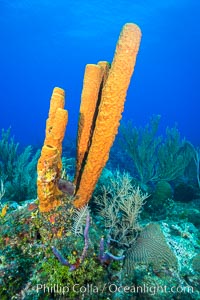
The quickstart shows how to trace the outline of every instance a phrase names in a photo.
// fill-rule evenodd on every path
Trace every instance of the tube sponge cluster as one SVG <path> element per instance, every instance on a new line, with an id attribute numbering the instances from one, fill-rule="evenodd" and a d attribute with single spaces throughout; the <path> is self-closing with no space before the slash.
<path id="1" fill-rule="evenodd" d="M 131 77 L 133 73 L 141 38 L 141 32 L 138 26 L 131 23 L 126 23 L 122 30 L 117 44 L 113 61 L 111 65 L 107 62 L 101 61 L 96 64 L 87 64 L 85 70 L 81 100 L 77 140 L 77 151 L 76 170 L 74 182 L 76 187 L 74 195 L 75 199 L 73 203 L 76 208 L 80 208 L 84 206 L 89 202 L 97 182 L 108 159 L 110 150 L 116 136 L 124 107 L 125 100 Z M 39 207 L 41 212 L 47 212 L 59 205 L 62 197 L 62 193 L 58 188 L 58 182 L 60 178 L 62 165 L 61 161 L 62 147 L 62 143 L 67 122 L 67 112 L 64 108 L 64 91 L 59 88 L 55 88 L 52 95 L 49 113 L 49 117 L 46 123 L 46 136 L 40 159 L 38 162 L 38 189 Z"/>
<path id="2" fill-rule="evenodd" d="M 39 201 L 39 206 L 40 212 L 48 212 L 59 205 L 60 205 L 61 201 L 62 193 L 58 188 L 58 180 L 61 178 L 62 164 L 61 158 L 62 154 L 62 143 L 65 133 L 67 123 L 68 119 L 68 112 L 64 109 L 65 99 L 65 95 L 64 90 L 56 87 L 53 91 L 50 103 L 49 115 L 46 124 L 46 135 L 40 158 L 39 157 L 37 168 L 38 177 L 37 180 L 37 190 Z"/>
<path id="3" fill-rule="evenodd" d="M 134 68 L 141 38 L 141 32 L 138 26 L 131 23 L 126 23 L 122 30 L 116 48 L 114 58 L 109 71 L 108 70 L 108 64 L 102 62 L 95 66 L 90 65 L 86 66 L 82 97 L 78 138 L 77 157 L 77 169 L 75 178 L 77 187 L 76 190 L 76 199 L 74 202 L 75 207 L 79 208 L 87 204 L 91 197 L 96 184 L 103 168 L 108 160 L 110 149 L 113 143 L 118 130 L 119 124 L 123 110 L 127 91 Z M 96 83 L 88 86 L 87 81 L 93 82 L 95 77 L 88 79 L 88 69 L 95 69 L 96 75 Z M 88 125 L 86 121 L 90 112 L 93 112 L 93 119 L 89 135 L 88 133 L 89 129 L 85 130 Z M 98 86 L 100 91 L 97 92 Z M 98 70 L 100 66 L 101 71 Z"/>

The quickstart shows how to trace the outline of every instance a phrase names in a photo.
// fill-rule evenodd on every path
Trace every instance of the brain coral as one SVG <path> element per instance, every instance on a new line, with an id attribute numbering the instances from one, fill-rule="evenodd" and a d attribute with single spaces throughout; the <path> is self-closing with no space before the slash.
<path id="1" fill-rule="evenodd" d="M 134 265 L 138 263 L 143 264 L 152 265 L 154 269 L 159 270 L 163 268 L 172 268 L 177 269 L 178 265 L 177 259 L 175 255 L 168 245 L 162 232 L 159 224 L 153 223 L 149 223 L 143 230 L 140 235 L 132 246 L 127 252 L 125 262 L 125 266 L 127 273 L 131 273 L 133 271 Z"/>

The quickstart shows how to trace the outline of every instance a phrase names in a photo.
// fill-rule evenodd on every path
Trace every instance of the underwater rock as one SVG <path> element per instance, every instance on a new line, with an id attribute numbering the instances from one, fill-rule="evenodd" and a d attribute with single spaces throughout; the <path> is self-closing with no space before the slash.
<path id="1" fill-rule="evenodd" d="M 188 209 L 187 212 L 187 218 L 189 222 L 193 223 L 196 227 L 200 227 L 200 211 L 196 209 L 192 208 L 190 209 Z"/>
<path id="2" fill-rule="evenodd" d="M 156 185 L 155 191 L 153 195 L 153 202 L 154 206 L 158 206 L 159 207 L 162 202 L 162 206 L 164 201 L 165 203 L 168 199 L 172 198 L 172 188 L 170 184 L 167 181 L 161 180 Z"/>
<path id="3" fill-rule="evenodd" d="M 17 202 L 13 201 L 10 201 L 9 204 L 9 209 L 14 210 L 15 210 L 20 206 Z"/>
<path id="4" fill-rule="evenodd" d="M 190 185 L 183 183 L 179 183 L 181 184 L 176 185 L 174 191 L 174 200 L 177 201 L 183 202 L 187 202 L 191 201 L 196 198 L 196 193 L 194 187 Z"/>
<path id="5" fill-rule="evenodd" d="M 199 273 L 200 273 L 200 253 L 199 253 L 193 258 L 192 262 L 192 266 L 194 270 L 195 271 Z"/>
<path id="6" fill-rule="evenodd" d="M 162 180 L 158 182 L 157 183 L 154 191 L 152 194 L 149 199 L 147 206 L 146 206 L 151 215 L 153 215 L 156 220 L 159 220 L 165 218 L 168 210 L 171 206 L 169 198 L 170 199 L 172 199 L 173 194 L 171 185 L 166 181 Z"/>

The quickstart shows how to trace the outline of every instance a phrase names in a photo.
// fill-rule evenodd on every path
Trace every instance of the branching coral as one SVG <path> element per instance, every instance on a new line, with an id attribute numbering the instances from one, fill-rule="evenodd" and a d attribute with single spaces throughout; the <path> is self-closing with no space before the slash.
<path id="1" fill-rule="evenodd" d="M 105 222 L 105 226 L 108 230 L 110 237 L 114 240 L 120 245 L 129 246 L 135 239 L 140 228 L 138 223 L 138 219 L 143 205 L 145 201 L 148 197 L 148 194 L 143 194 L 139 188 L 132 185 L 132 180 L 131 176 L 127 173 L 122 174 L 118 171 L 116 171 L 113 178 L 108 180 L 107 185 L 103 185 L 102 188 L 101 194 L 95 197 L 95 201 L 99 207 L 99 211 L 100 215 L 104 218 Z"/>

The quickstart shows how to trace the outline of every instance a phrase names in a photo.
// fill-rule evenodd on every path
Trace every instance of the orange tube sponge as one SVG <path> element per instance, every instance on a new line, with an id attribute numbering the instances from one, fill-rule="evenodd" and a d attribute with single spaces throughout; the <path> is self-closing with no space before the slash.
<path id="1" fill-rule="evenodd" d="M 51 140 L 47 141 L 49 142 L 51 146 L 55 146 L 59 151 L 61 155 L 62 153 L 62 142 L 64 138 L 66 127 L 68 120 L 68 112 L 65 110 L 61 108 L 58 108 L 55 114 L 55 117 L 53 125 L 51 132 Z M 46 142 L 45 143 L 46 145 Z"/>
<path id="2" fill-rule="evenodd" d="M 88 64 L 85 69 L 83 89 L 81 99 L 80 113 L 78 130 L 77 145 L 77 151 L 76 172 L 74 182 L 75 186 L 79 184 L 81 174 L 81 170 L 84 168 L 84 164 L 86 160 L 91 142 L 93 132 L 96 120 L 97 113 L 102 89 L 108 76 L 110 65 L 107 61 L 98 62 L 98 65 L 92 64 Z"/>
<path id="3" fill-rule="evenodd" d="M 103 86 L 104 86 L 109 74 L 110 64 L 106 61 L 99 61 L 98 64 L 101 68 L 103 73 L 103 80 L 102 82 Z"/>
<path id="4" fill-rule="evenodd" d="M 74 182 L 75 186 L 79 180 L 80 171 L 82 167 L 83 161 L 87 154 L 90 141 L 91 137 L 92 131 L 95 115 L 98 99 L 100 87 L 102 80 L 102 70 L 100 66 L 93 64 L 86 65 L 84 77 L 82 94 L 81 96 L 81 100 L 78 130 L 77 145 L 77 154 L 76 169 L 76 173 Z"/>
<path id="5" fill-rule="evenodd" d="M 90 199 L 101 172 L 107 161 L 109 156 L 109 152 L 117 133 L 120 119 L 124 108 L 124 104 L 127 91 L 134 68 L 141 38 L 141 32 L 138 26 L 131 23 L 126 23 L 121 32 L 116 48 L 114 57 L 109 74 L 102 91 L 102 94 L 97 117 L 91 144 L 87 158 L 87 162 L 82 172 L 80 182 L 76 192 L 76 198 L 74 202 L 75 207 L 79 208 L 84 206 Z"/>
<path id="6" fill-rule="evenodd" d="M 52 96 L 51 96 L 49 113 L 48 118 L 46 122 L 46 135 L 44 144 L 50 144 L 51 146 L 52 140 L 52 136 L 51 132 L 53 127 L 56 113 L 58 108 L 64 108 L 65 100 L 65 94 L 64 90 L 58 87 L 55 87 L 53 90 Z"/>
<path id="7" fill-rule="evenodd" d="M 61 177 L 62 165 L 61 157 L 62 153 L 62 143 L 64 136 L 68 119 L 68 112 L 62 108 L 64 108 L 64 90 L 58 88 L 54 88 L 53 93 L 51 99 L 49 113 L 49 117 L 46 123 L 46 135 L 43 148 L 42 147 L 41 155 L 38 161 L 37 168 L 38 177 L 37 180 L 37 190 L 39 202 L 39 206 L 40 212 L 48 212 L 59 205 L 60 205 L 63 194 L 58 188 L 58 181 Z"/>
<path id="8" fill-rule="evenodd" d="M 48 212 L 59 205 L 60 205 L 60 201 L 62 193 L 57 187 L 56 183 L 57 179 L 60 175 L 62 164 L 59 151 L 56 147 L 52 147 L 48 145 L 44 145 L 42 149 L 41 155 L 38 162 L 37 168 L 38 176 L 37 180 L 37 184 L 39 203 L 39 208 L 41 212 Z"/>

